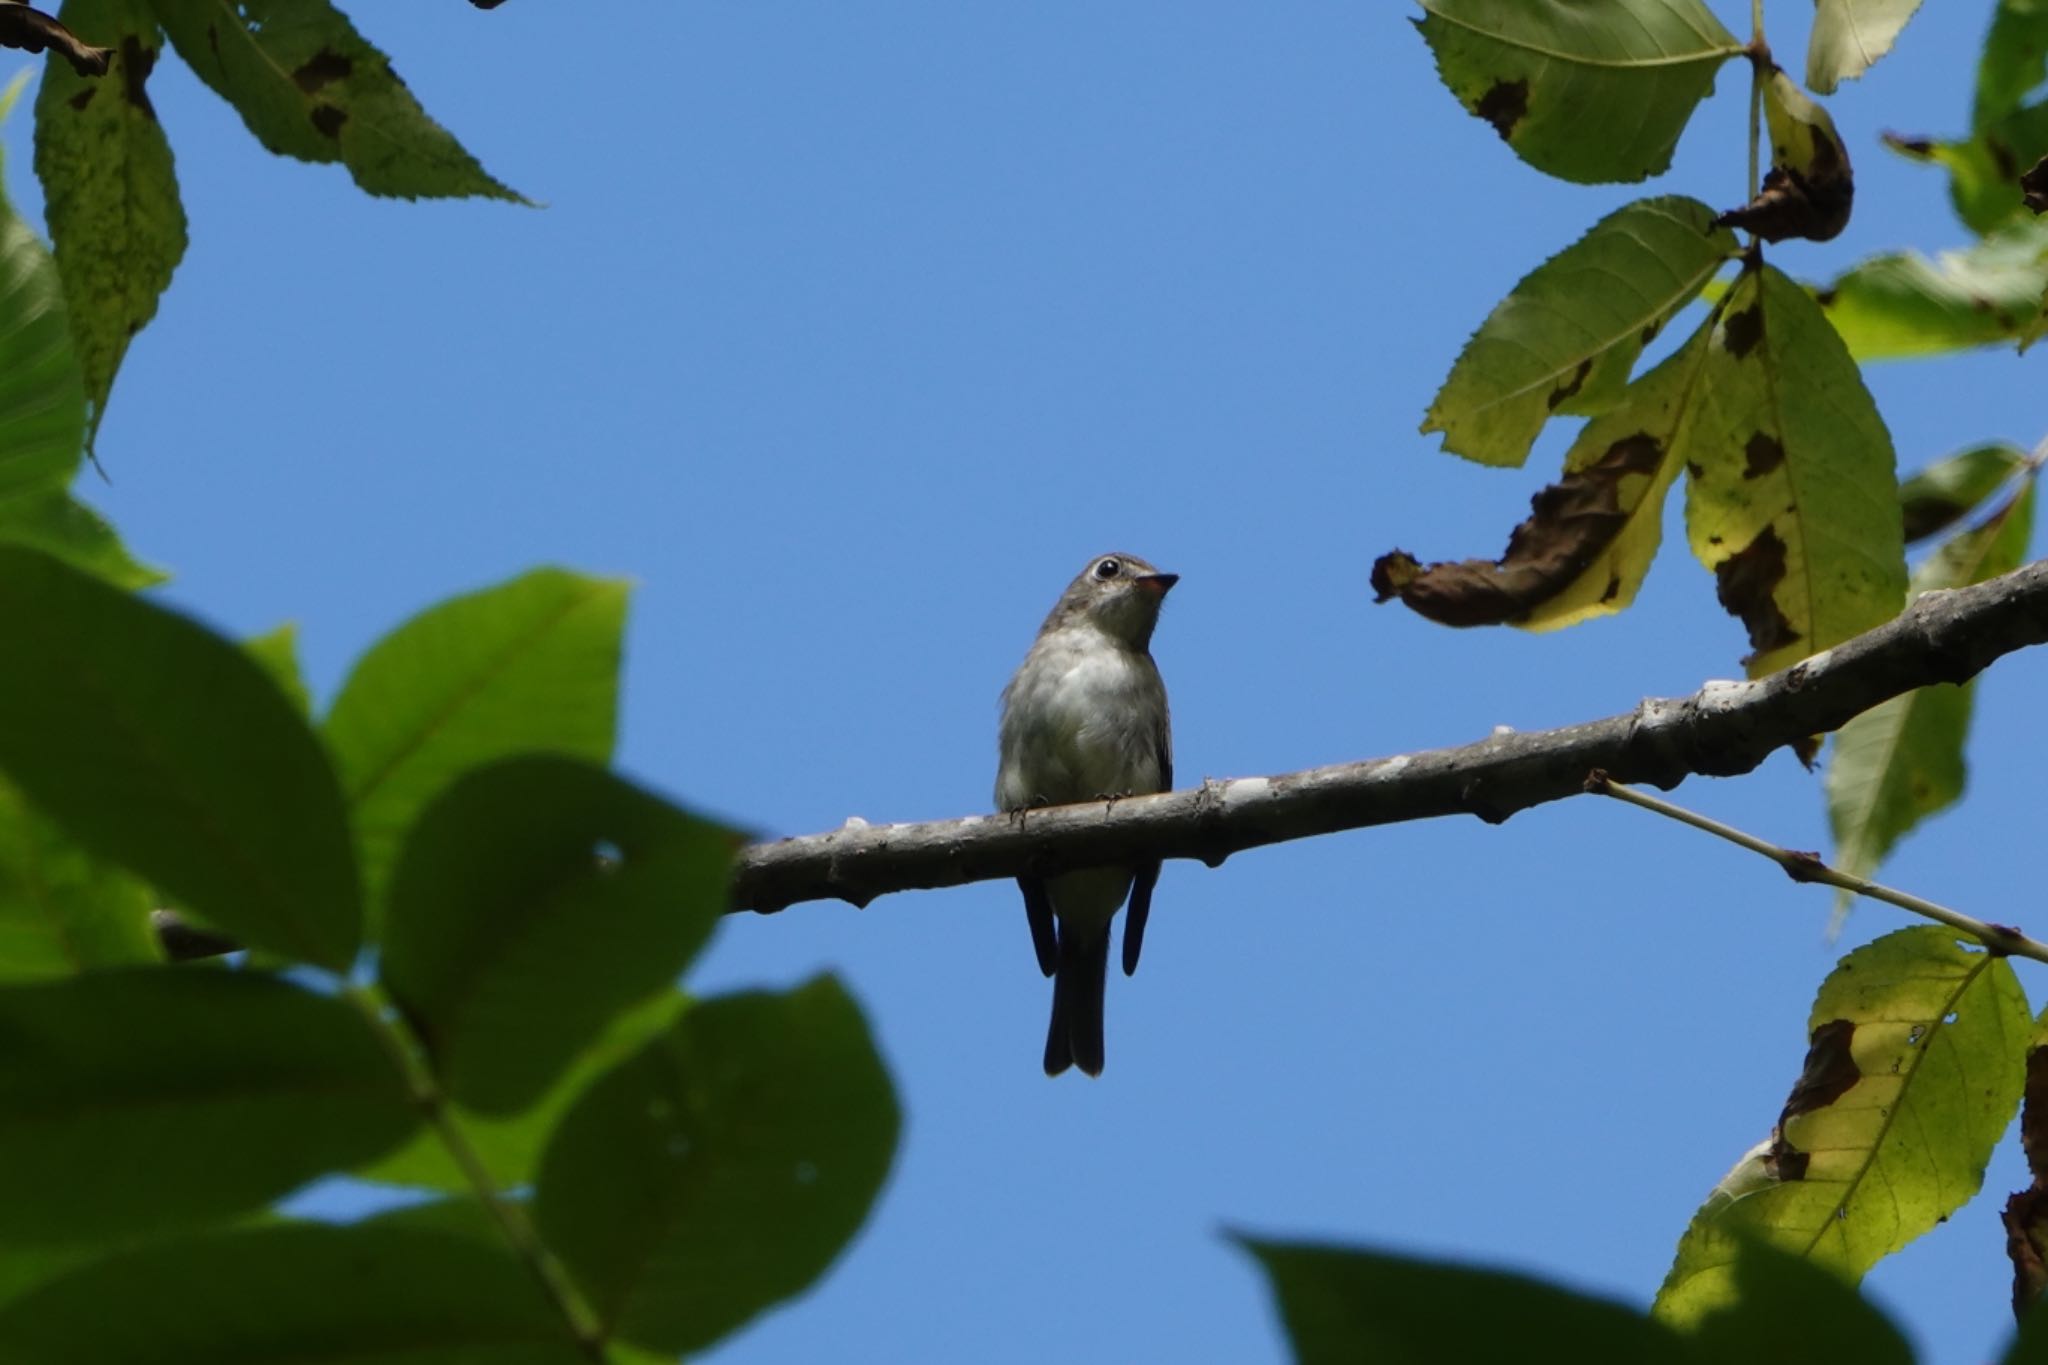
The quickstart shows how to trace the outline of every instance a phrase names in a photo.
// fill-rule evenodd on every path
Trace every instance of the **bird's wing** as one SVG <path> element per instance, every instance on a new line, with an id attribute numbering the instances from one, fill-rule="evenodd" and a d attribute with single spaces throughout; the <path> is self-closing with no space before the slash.
<path id="1" fill-rule="evenodd" d="M 1035 876 L 1018 877 L 1018 883 L 1023 895 L 1029 926 L 1038 962 L 1044 975 L 1051 978 L 1057 969 L 1059 959 L 1053 912 L 1043 879 Z"/>
<path id="2" fill-rule="evenodd" d="M 1162 866 L 1158 859 L 1136 867 L 1126 921 L 1122 949 L 1123 970 L 1127 976 L 1134 974 L 1139 960 L 1153 892 Z M 1161 718 L 1155 742 L 1161 792 L 1173 790 L 1173 772 L 1170 716 L 1162 697 Z"/>

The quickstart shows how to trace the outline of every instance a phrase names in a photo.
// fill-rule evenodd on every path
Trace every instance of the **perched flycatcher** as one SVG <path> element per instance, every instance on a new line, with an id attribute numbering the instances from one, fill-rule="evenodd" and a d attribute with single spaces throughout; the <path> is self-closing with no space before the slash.
<path id="1" fill-rule="evenodd" d="M 1166 692 L 1148 647 L 1165 595 L 1178 579 L 1131 555 L 1110 554 L 1095 559 L 1065 590 L 1003 694 L 995 802 L 1003 812 L 1158 792 L 1172 787 L 1171 733 Z M 1040 967 L 1056 983 L 1043 1067 L 1052 1076 L 1075 1064 L 1092 1077 L 1104 1064 L 1103 1015 L 1111 920 L 1129 895 L 1130 909 L 1123 940 L 1123 970 L 1134 973 L 1160 864 L 1154 860 L 1139 865 L 1075 870 L 1048 878 L 1022 877 L 1019 882 Z"/>

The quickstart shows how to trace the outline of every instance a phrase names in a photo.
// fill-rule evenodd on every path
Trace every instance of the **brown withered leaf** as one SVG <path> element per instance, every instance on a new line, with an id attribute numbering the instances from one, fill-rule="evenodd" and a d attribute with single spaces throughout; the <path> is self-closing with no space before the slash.
<path id="1" fill-rule="evenodd" d="M 17 0 L 0 0 L 0 45 L 35 53 L 53 50 L 63 55 L 80 76 L 93 77 L 104 75 L 109 67 L 113 50 L 84 43 L 58 20 Z"/>
<path id="2" fill-rule="evenodd" d="M 2035 215 L 2048 211 L 2048 156 L 2044 156 L 2019 177 L 2019 183 L 2023 192 L 2023 202 Z"/>
<path id="3" fill-rule="evenodd" d="M 2007 1249 L 2014 1268 L 2013 1306 L 2016 1317 L 2024 1318 L 2048 1286 L 2048 1045 L 2037 1044 L 2028 1050 L 2020 1124 L 2021 1142 L 2034 1181 L 2029 1188 L 2013 1193 L 2001 1214 L 2007 1234 Z"/>
<path id="4" fill-rule="evenodd" d="M 1828 114 L 1804 95 L 1781 70 L 1774 70 L 1764 89 L 1764 104 L 1771 135 L 1772 164 L 1756 197 L 1745 206 L 1720 215 L 1716 226 L 1746 229 L 1765 241 L 1777 242 L 1791 237 L 1822 241 L 1838 236 L 1850 219 L 1854 187 L 1847 152 Z"/>
<path id="5" fill-rule="evenodd" d="M 1626 476 L 1654 476 L 1664 459 L 1664 446 L 1656 437 L 1642 431 L 1614 441 L 1598 460 L 1538 492 L 1532 499 L 1532 514 L 1513 530 L 1505 554 L 1497 561 L 1479 559 L 1423 565 L 1399 549 L 1377 559 L 1370 578 L 1379 603 L 1398 595 L 1409 608 L 1442 625 L 1467 626 L 1506 623 L 1546 601 L 1578 577 L 1620 530 L 1633 509 L 1622 502 L 1621 485 Z"/>

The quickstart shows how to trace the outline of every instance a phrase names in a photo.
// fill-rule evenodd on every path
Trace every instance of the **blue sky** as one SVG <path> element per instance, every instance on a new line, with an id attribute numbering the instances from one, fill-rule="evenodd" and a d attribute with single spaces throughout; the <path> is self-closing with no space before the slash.
<path id="1" fill-rule="evenodd" d="M 548 207 L 368 201 L 335 169 L 274 160 L 173 60 L 151 87 L 176 151 L 194 241 L 161 313 L 129 353 L 98 446 L 112 483 L 83 489 L 173 581 L 167 598 L 238 634 L 295 620 L 320 694 L 378 634 L 428 602 L 548 561 L 635 578 L 620 763 L 651 785 L 770 834 L 983 811 L 993 775 L 996 696 L 1059 588 L 1096 552 L 1124 548 L 1183 575 L 1154 644 L 1172 696 L 1181 781 L 1287 770 L 1598 717 L 1738 671 L 1742 634 L 1672 536 L 1632 612 L 1557 635 L 1445 630 L 1369 600 L 1369 562 L 1397 544 L 1427 559 L 1495 553 L 1564 448 L 1552 432 L 1524 472 L 1486 471 L 1438 453 L 1416 424 L 1467 334 L 1521 274 L 1642 188 L 1564 186 L 1527 169 L 1441 89 L 1403 4 L 635 5 L 577 18 L 522 0 L 488 14 L 451 1 L 356 9 L 424 103 L 500 177 Z M 869 1228 L 821 1289 L 716 1351 L 720 1365 L 798 1360 L 1282 1359 L 1263 1284 L 1217 1233 L 1226 1225 L 1510 1265 L 1646 1304 L 1698 1199 L 1771 1122 L 1798 1070 L 1813 989 L 1842 950 L 1905 920 L 1872 906 L 1830 944 L 1827 893 L 1649 815 L 1587 799 L 1531 810 L 1498 829 L 1459 819 L 1362 832 L 1165 870 L 1139 976 L 1110 982 L 1107 1075 L 1047 1081 L 1037 1066 L 1050 990 L 1036 970 L 1014 887 L 995 884 L 731 920 L 690 984 L 705 990 L 842 972 L 868 1010 L 908 1110 L 897 1168 Z M 1772 253 L 1792 273 L 1819 278 L 1879 248 L 1960 244 L 1939 176 L 1886 154 L 1876 134 L 1960 131 L 1989 0 L 1923 13 L 1892 56 L 1831 104 L 1860 174 L 1855 221 L 1837 242 Z M 1977 914 L 2036 929 L 2042 662 L 2012 658 L 1981 689 L 1969 805 L 1911 838 L 1885 876 Z M 2024 1176 L 2004 1151 L 1981 1199 L 1871 1277 L 1936 1362 L 1982 1360 L 2009 1322 L 1998 1203 Z M 1997 353 L 1869 371 L 1906 468 L 1983 438 L 2039 439 L 2042 360 Z M 1796 847 L 1825 845 L 1818 783 L 1782 753 L 1749 778 L 1686 783 L 1680 799 Z M 1731 65 L 1654 191 L 1741 198 L 1747 76 Z M 6 128 L 9 191 L 39 214 L 21 116 Z M 1810 7 L 1776 0 L 1773 44 L 1795 68 Z M 2039 1006 L 2048 977 L 2019 963 Z"/>

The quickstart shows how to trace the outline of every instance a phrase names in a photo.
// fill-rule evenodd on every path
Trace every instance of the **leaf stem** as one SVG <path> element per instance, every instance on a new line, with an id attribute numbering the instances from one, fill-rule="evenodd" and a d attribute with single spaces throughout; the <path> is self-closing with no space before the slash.
<path id="1" fill-rule="evenodd" d="M 1770 55 L 1764 31 L 1763 0 L 1752 0 L 1752 38 L 1748 48 L 1752 71 L 1749 114 L 1748 165 L 1747 182 L 1741 201 L 1746 203 L 1762 192 L 1762 172 L 1760 152 L 1762 117 L 1763 86 L 1774 63 Z"/>
<path id="2" fill-rule="evenodd" d="M 2021 956 L 2048 964 L 2048 946 L 2023 934 L 2018 928 L 1990 923 L 1927 900 L 1832 868 L 1813 853 L 1787 849 L 1658 797 L 1613 781 L 1597 769 L 1586 778 L 1585 789 L 1590 793 L 1608 796 L 1668 817 L 1741 846 L 1774 861 L 1795 881 L 1823 884 L 1882 901 L 1933 920 L 1969 935 L 1995 954 Z"/>
<path id="3" fill-rule="evenodd" d="M 594 1365 L 609 1365 L 610 1357 L 598 1317 L 541 1239 L 521 1206 L 504 1195 L 459 1124 L 447 1098 L 424 1060 L 423 1044 L 385 993 L 376 987 L 350 984 L 344 991 L 372 1028 L 405 1077 L 413 1099 L 508 1242 L 561 1313 L 581 1353 Z"/>

